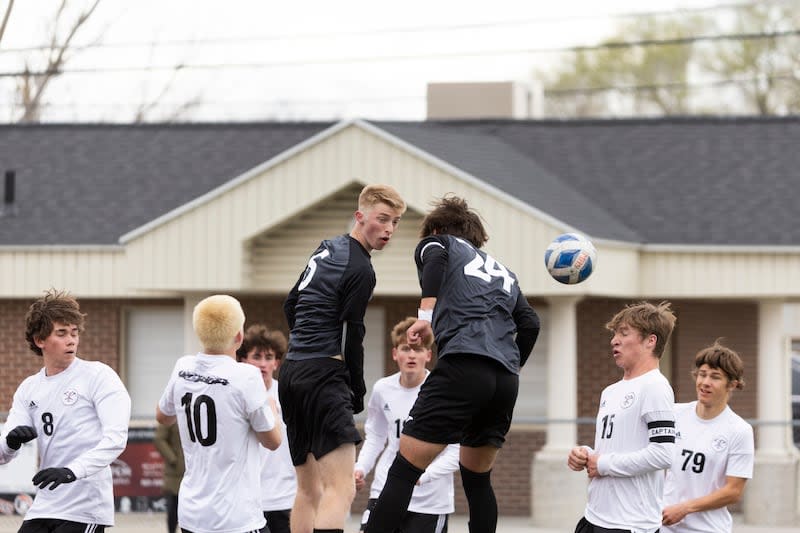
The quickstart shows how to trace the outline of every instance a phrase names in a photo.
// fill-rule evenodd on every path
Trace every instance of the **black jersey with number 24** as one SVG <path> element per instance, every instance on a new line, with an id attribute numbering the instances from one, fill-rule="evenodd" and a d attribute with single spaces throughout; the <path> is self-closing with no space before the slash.
<path id="1" fill-rule="evenodd" d="M 438 290 L 432 325 L 440 358 L 452 353 L 472 354 L 484 356 L 497 360 L 510 371 L 518 374 L 520 369 L 520 354 L 515 338 L 517 327 L 516 317 L 521 307 L 525 310 L 524 314 L 535 316 L 520 290 L 516 275 L 492 257 L 463 239 L 449 235 L 434 235 L 422 239 L 415 250 L 415 259 L 421 283 L 424 265 L 427 260 L 446 260 L 441 284 Z"/>

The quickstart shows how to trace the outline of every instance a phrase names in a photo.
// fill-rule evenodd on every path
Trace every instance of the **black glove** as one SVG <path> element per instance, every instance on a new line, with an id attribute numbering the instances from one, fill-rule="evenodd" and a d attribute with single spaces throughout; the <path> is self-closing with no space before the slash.
<path id="1" fill-rule="evenodd" d="M 34 427 L 28 426 L 17 426 L 9 432 L 6 436 L 7 445 L 14 450 L 19 450 L 22 444 L 28 442 L 37 437 L 37 433 Z"/>
<path id="2" fill-rule="evenodd" d="M 32 479 L 33 484 L 42 489 L 46 488 L 48 484 L 52 484 L 49 488 L 51 491 L 61 484 L 74 482 L 76 478 L 75 474 L 68 468 L 47 468 L 38 472 Z"/>

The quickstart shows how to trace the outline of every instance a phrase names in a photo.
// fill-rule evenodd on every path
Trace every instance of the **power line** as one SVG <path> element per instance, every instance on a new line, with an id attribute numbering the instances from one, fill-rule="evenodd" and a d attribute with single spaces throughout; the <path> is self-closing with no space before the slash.
<path id="1" fill-rule="evenodd" d="M 439 32 L 485 29 L 495 29 L 542 24 L 549 24 L 590 20 L 595 20 L 602 17 L 613 19 L 638 18 L 647 18 L 744 8 L 755 5 L 751 2 L 724 3 L 695 8 L 621 13 L 606 15 L 576 15 L 527 19 L 515 19 L 499 20 L 490 22 L 420 26 L 390 27 L 340 32 L 326 32 L 288 33 L 265 36 L 215 38 L 211 39 L 169 39 L 156 42 L 135 41 L 111 43 L 93 43 L 75 47 L 80 50 L 95 49 L 111 49 L 160 46 L 216 46 L 222 44 L 251 44 L 260 42 L 315 39 L 334 39 L 346 37 L 386 36 L 392 34 Z M 31 46 L 0 49 L 0 54 L 51 50 L 49 45 Z M 773 3 L 783 2 L 795 0 L 773 0 Z"/>
<path id="2" fill-rule="evenodd" d="M 717 88 L 734 85 L 740 85 L 750 83 L 758 83 L 764 81 L 798 81 L 798 78 L 790 75 L 777 75 L 773 76 L 722 79 L 699 83 L 667 82 L 669 83 L 613 86 L 601 86 L 577 88 L 553 89 L 544 89 L 545 97 L 552 97 L 556 98 L 573 96 L 579 94 L 611 92 L 634 92 L 649 91 L 661 89 L 682 89 L 693 90 Z"/>
<path id="3" fill-rule="evenodd" d="M 620 41 L 608 42 L 590 46 L 575 46 L 558 48 L 508 49 L 412 54 L 402 54 L 378 56 L 361 56 L 337 58 L 325 58 L 249 63 L 221 63 L 136 66 L 126 67 L 94 67 L 59 69 L 27 70 L 0 72 L 0 78 L 74 74 L 102 74 L 118 72 L 148 72 L 186 70 L 218 70 L 288 68 L 316 65 L 333 65 L 369 63 L 395 61 L 426 60 L 490 56 L 524 55 L 546 53 L 568 53 L 637 47 L 688 45 L 703 42 L 765 40 L 799 36 L 800 28 L 776 32 L 743 33 L 708 35 L 662 39 L 647 39 L 635 41 Z"/>

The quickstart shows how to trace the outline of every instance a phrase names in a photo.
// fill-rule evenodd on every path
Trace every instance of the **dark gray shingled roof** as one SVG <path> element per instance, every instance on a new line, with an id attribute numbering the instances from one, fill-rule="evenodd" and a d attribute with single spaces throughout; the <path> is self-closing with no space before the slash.
<path id="1" fill-rule="evenodd" d="M 800 198 L 800 117 L 782 118 L 697 118 L 622 120 L 537 121 L 370 122 L 374 126 L 544 212 L 595 237 L 653 244 L 800 245 L 800 225 L 795 220 Z M 122 235 L 211 190 L 333 125 L 329 123 L 237 123 L 229 124 L 0 126 L 0 173 L 11 167 L 17 171 L 16 215 L 0 217 L 0 245 L 57 244 L 116 244 Z"/>
<path id="2" fill-rule="evenodd" d="M 122 235 L 202 195 L 329 127 L 333 123 L 307 123 L 293 124 L 269 123 L 260 124 L 114 125 L 56 125 L 0 126 L 0 180 L 7 169 L 16 169 L 16 215 L 0 217 L 0 245 L 116 244 Z"/>
<path id="3" fill-rule="evenodd" d="M 391 131 L 408 142 L 442 157 L 468 172 L 479 172 L 478 177 L 594 236 L 659 244 L 763 245 L 800 245 L 800 223 L 796 220 L 800 201 L 800 117 L 780 118 L 692 118 L 635 120 L 434 122 L 420 123 L 375 123 L 379 127 Z M 561 182 L 562 188 L 579 191 L 600 210 L 604 210 L 615 219 L 615 224 L 593 213 L 588 224 L 583 200 L 554 202 L 552 195 L 562 193 L 542 176 L 542 169 Z M 466 135 L 487 137 L 504 148 L 488 150 L 462 142 Z M 518 153 L 511 158 L 506 155 L 512 148 Z M 621 226 L 640 237 L 632 238 Z M 489 158 L 494 166 L 486 166 Z"/>

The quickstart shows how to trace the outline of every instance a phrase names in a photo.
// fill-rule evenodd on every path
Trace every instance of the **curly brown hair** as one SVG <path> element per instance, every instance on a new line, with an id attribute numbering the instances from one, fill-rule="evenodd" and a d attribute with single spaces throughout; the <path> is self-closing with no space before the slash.
<path id="1" fill-rule="evenodd" d="M 281 331 L 271 330 L 264 324 L 252 324 L 246 329 L 242 344 L 236 353 L 236 359 L 240 362 L 247 358 L 247 354 L 254 348 L 273 352 L 276 359 L 281 360 L 285 354 L 288 348 L 288 343 L 286 337 Z"/>
<path id="2" fill-rule="evenodd" d="M 25 332 L 25 337 L 32 352 L 39 356 L 43 355 L 42 350 L 36 345 L 36 341 L 46 339 L 53 331 L 55 322 L 72 326 L 77 326 L 79 333 L 83 331 L 85 314 L 80 312 L 78 301 L 66 291 L 60 291 L 50 288 L 43 297 L 35 301 L 29 308 L 25 318 L 26 323 Z"/>
<path id="3" fill-rule="evenodd" d="M 424 238 L 434 234 L 447 234 L 465 239 L 478 248 L 480 248 L 490 239 L 477 212 L 470 208 L 465 199 L 449 194 L 432 203 L 434 209 L 428 213 L 423 220 L 419 237 Z"/>

